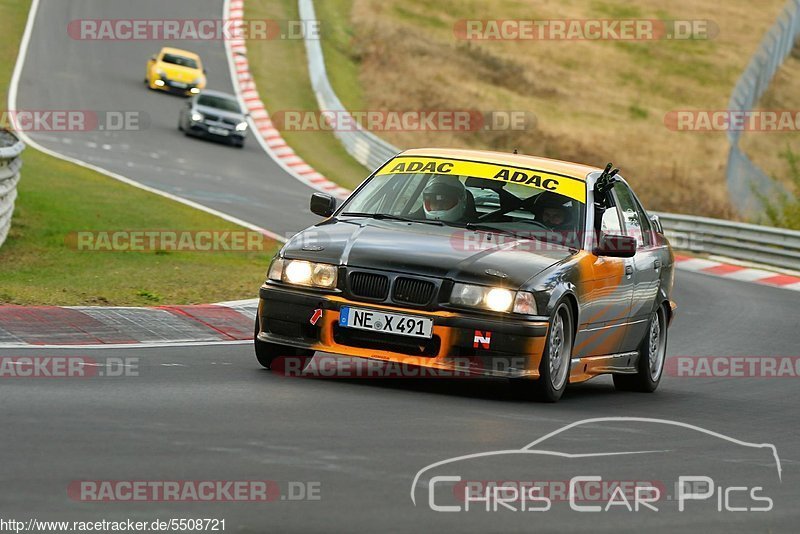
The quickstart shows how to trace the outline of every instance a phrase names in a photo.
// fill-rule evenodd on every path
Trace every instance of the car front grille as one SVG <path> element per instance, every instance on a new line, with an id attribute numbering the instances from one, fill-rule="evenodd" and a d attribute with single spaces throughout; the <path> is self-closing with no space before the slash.
<path id="1" fill-rule="evenodd" d="M 355 272 L 350 275 L 350 291 L 354 296 L 362 298 L 378 300 L 384 300 L 387 298 L 389 289 L 389 280 L 387 276 L 373 273 L 359 272 Z"/>
<path id="2" fill-rule="evenodd" d="M 393 293 L 393 300 L 400 303 L 404 303 L 416 305 L 424 305 L 430 302 L 435 290 L 435 285 L 431 282 L 423 280 L 406 278 L 399 278 L 395 281 Z"/>

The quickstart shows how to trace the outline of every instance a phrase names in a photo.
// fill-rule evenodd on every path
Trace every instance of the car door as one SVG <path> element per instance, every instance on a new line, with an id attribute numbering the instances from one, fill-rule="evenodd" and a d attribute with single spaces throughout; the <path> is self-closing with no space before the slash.
<path id="1" fill-rule="evenodd" d="M 600 356 L 619 353 L 626 330 L 633 293 L 633 270 L 630 259 L 604 256 L 589 256 L 592 260 L 591 270 L 583 283 L 582 293 L 581 322 L 577 331 L 573 351 L 574 357 Z M 616 206 L 612 206 L 604 211 L 600 225 L 600 233 L 607 235 L 623 235 L 623 228 L 620 212 Z"/>
<path id="2" fill-rule="evenodd" d="M 653 241 L 652 230 L 649 219 L 633 193 L 626 183 L 620 182 L 614 186 L 614 192 L 622 217 L 625 235 L 635 237 L 637 241 L 637 248 L 635 256 L 631 258 L 633 270 L 633 295 L 627 329 L 620 348 L 621 352 L 636 351 L 647 330 L 658 290 L 661 271 L 661 258 Z"/>

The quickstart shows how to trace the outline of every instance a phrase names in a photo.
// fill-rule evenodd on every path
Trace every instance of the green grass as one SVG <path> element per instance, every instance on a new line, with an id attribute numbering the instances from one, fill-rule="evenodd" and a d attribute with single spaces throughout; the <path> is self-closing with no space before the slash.
<path id="1" fill-rule="evenodd" d="M 302 40 L 286 40 L 252 41 L 248 41 L 248 60 L 261 97 L 271 115 L 281 111 L 317 111 L 318 107 L 308 76 L 305 46 Z M 282 131 L 283 137 L 296 153 L 319 172 L 336 182 L 351 189 L 358 185 L 370 172 L 350 157 L 332 133 L 324 131 Z M 348 109 L 363 109 L 358 96 L 360 89 L 357 79 L 357 68 L 345 67 L 352 61 L 333 50 L 346 50 L 347 30 L 338 30 L 332 47 L 328 46 L 329 41 L 323 40 L 329 74 L 342 71 L 342 76 L 334 76 L 336 83 L 347 83 L 349 90 L 338 92 Z M 245 17 L 250 19 L 295 20 L 299 18 L 296 0 L 247 0 Z M 327 31 L 341 26 L 323 18 L 323 13 L 334 8 L 327 3 L 315 2 L 317 17 L 322 20 L 319 33 L 324 37 Z M 349 2 L 334 0 L 330 4 L 342 5 Z M 341 17 L 347 17 L 346 11 Z"/>
<path id="2" fill-rule="evenodd" d="M 321 38 L 326 67 L 331 84 L 347 110 L 364 110 L 366 106 L 361 85 L 359 81 L 360 58 L 364 47 L 370 44 L 368 40 L 360 41 L 356 40 L 350 18 L 353 0 L 327 0 L 322 2 L 318 1 L 314 2 L 317 17 L 321 22 Z M 291 3 L 296 6 L 296 2 Z"/>
<path id="3" fill-rule="evenodd" d="M 69 245 L 69 232 L 93 230 L 242 230 L 237 226 L 206 213 L 124 184 L 97 173 L 27 148 L 23 155 L 23 168 L 12 226 L 7 240 L 0 250 L 0 304 L 80 305 L 84 304 L 145 305 L 203 303 L 253 297 L 263 279 L 268 260 L 277 245 L 268 241 L 263 252 L 112 252 L 78 251 Z M 22 0 L 0 0 L 0 95 L 5 110 L 7 90 L 30 3 Z"/>
<path id="4" fill-rule="evenodd" d="M 7 110 L 7 94 L 8 82 L 12 73 L 18 51 L 18 44 L 23 33 L 28 11 L 30 7 L 30 0 L 0 0 L 0 44 L 0 82 L 0 109 Z"/>
<path id="5" fill-rule="evenodd" d="M 19 196 L 10 234 L 0 251 L 0 303 L 64 305 L 90 304 L 105 305 L 139 305 L 204 303 L 254 297 L 276 245 L 268 241 L 263 252 L 142 252 L 77 250 L 68 237 L 71 232 L 135 230 L 242 230 L 238 226 L 198 210 L 132 187 L 89 170 L 55 159 L 28 148 L 24 154 L 23 176 L 18 187 Z"/>

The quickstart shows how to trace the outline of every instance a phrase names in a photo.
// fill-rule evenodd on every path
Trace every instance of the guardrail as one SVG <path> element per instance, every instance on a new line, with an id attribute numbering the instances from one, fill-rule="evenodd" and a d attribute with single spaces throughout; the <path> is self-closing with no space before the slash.
<path id="1" fill-rule="evenodd" d="M 664 213 L 658 213 L 666 234 L 676 248 L 694 252 L 720 255 L 732 258 L 800 271 L 800 232 L 788 230 L 693 216 Z M 360 127 L 357 131 L 334 132 L 350 155 L 372 171 L 401 150 Z M 308 67 L 312 85 L 321 111 L 333 110 L 344 116 L 347 111 L 335 93 L 328 79 L 320 40 L 305 38 L 308 61 Z M 305 21 L 315 21 L 314 0 L 298 0 L 300 18 Z"/>
<path id="2" fill-rule="evenodd" d="M 752 57 L 747 67 L 738 80 L 730 98 L 728 109 L 737 112 L 747 112 L 753 110 L 769 86 L 775 74 L 796 45 L 796 40 L 800 34 L 800 0 L 789 0 L 773 25 L 766 33 L 757 50 Z M 726 176 L 731 203 L 742 213 L 763 213 L 763 206 L 754 191 L 766 198 L 786 192 L 784 187 L 770 177 L 750 160 L 738 144 L 743 131 L 731 128 L 727 133 L 730 145 Z"/>
<path id="3" fill-rule="evenodd" d="M 334 134 L 340 141 L 348 153 L 357 161 L 371 170 L 376 168 L 401 150 L 380 138 L 356 124 L 354 131 L 341 131 L 334 129 Z M 311 84 L 321 111 L 331 111 L 343 116 L 348 113 L 333 89 L 327 75 L 320 39 L 314 39 L 306 37 L 305 42 Z M 316 20 L 313 0 L 299 0 L 298 4 L 300 19 L 307 22 Z"/>
<path id="4" fill-rule="evenodd" d="M 687 215 L 663 213 L 656 213 L 661 220 L 665 233 L 675 248 L 701 253 L 713 254 L 756 263 L 800 271 L 800 231 L 796 231 Z"/>
<path id="5" fill-rule="evenodd" d="M 20 169 L 23 161 L 19 157 L 25 146 L 18 138 L 9 132 L 0 130 L 0 247 L 4 243 L 10 228 L 17 193 L 16 188 L 20 178 Z"/>

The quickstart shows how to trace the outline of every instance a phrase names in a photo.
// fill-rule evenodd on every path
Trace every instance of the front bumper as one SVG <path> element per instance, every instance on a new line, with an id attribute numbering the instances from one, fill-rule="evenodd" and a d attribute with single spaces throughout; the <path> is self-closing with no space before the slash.
<path id="1" fill-rule="evenodd" d="M 246 131 L 242 132 L 226 126 L 212 125 L 201 122 L 190 121 L 189 127 L 190 131 L 193 135 L 220 140 L 229 140 L 237 142 L 242 142 L 246 136 Z M 217 128 L 221 130 L 226 130 L 229 134 L 212 133 L 208 128 Z"/>
<path id="2" fill-rule="evenodd" d="M 258 340 L 334 354 L 389 361 L 409 365 L 426 367 L 468 375 L 539 378 L 538 369 L 548 330 L 548 323 L 512 318 L 493 318 L 452 311 L 425 311 L 353 301 L 331 294 L 320 294 L 299 289 L 265 285 L 260 288 Z M 433 320 L 433 336 L 431 340 L 339 327 L 339 311 L 343 305 L 427 317 Z M 311 320 L 317 310 L 321 310 L 322 316 L 313 325 Z"/>
<path id="3" fill-rule="evenodd" d="M 196 84 L 188 84 L 167 79 L 163 77 L 159 79 L 165 83 L 161 86 L 154 82 L 153 85 L 155 89 L 182 95 L 188 96 L 199 93 L 202 87 Z"/>

